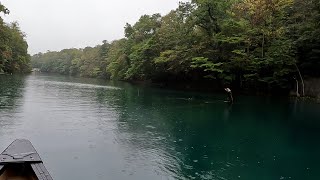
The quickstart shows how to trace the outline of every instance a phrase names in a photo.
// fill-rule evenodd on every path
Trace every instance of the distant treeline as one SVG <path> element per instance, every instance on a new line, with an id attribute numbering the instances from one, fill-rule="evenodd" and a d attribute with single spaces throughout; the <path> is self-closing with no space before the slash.
<path id="1" fill-rule="evenodd" d="M 0 73 L 20 73 L 29 72 L 31 67 L 30 60 L 30 56 L 27 51 L 28 45 L 24 38 L 25 36 L 20 30 L 17 23 L 8 24 L 4 22 L 2 17 L 0 15 Z M 9 10 L 0 2 L 0 14 L 9 14 Z"/>
<path id="2" fill-rule="evenodd" d="M 102 45 L 80 49 L 67 49 L 57 52 L 38 53 L 32 57 L 32 65 L 46 72 L 53 72 L 62 74 L 104 78 L 120 80 L 164 82 L 173 81 L 187 82 L 208 79 L 213 79 L 221 84 L 241 88 L 247 88 L 265 90 L 291 88 L 297 80 L 301 81 L 302 77 L 311 76 L 318 76 L 320 72 L 320 0 L 315 0 L 194 0 L 190 2 L 180 3 L 178 8 L 163 17 L 159 14 L 149 15 L 144 15 L 133 25 L 125 24 L 125 38 L 111 42 L 103 41 Z M 302 76 L 298 75 L 300 70 Z"/>

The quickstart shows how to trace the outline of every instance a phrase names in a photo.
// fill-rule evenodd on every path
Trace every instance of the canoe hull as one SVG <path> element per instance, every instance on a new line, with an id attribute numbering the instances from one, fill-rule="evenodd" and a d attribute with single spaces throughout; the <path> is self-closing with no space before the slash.
<path id="1" fill-rule="evenodd" d="M 33 146 L 30 141 L 23 139 L 18 139 L 9 145 L 0 155 L 0 180 L 12 179 L 19 180 L 53 180 L 49 173 L 45 167 L 39 155 Z"/>

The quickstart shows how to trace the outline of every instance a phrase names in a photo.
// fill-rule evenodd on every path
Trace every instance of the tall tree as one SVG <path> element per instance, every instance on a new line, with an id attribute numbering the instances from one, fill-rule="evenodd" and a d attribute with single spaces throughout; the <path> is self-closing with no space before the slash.
<path id="1" fill-rule="evenodd" d="M 17 23 L 6 24 L 0 15 L 0 73 L 9 73 L 26 72 L 30 71 L 30 57 L 27 51 L 28 45 L 25 39 L 25 34 L 21 32 L 19 27 Z M 4 6 L 0 2 L 0 13 L 9 14 L 9 10 Z"/>
<path id="2" fill-rule="evenodd" d="M 51 71 L 67 72 L 68 66 L 70 74 L 83 76 L 109 78 L 119 80 L 166 81 L 182 81 L 187 82 L 200 80 L 213 82 L 209 79 L 216 79 L 214 82 L 240 89 L 248 88 L 263 91 L 285 89 L 290 89 L 299 75 L 302 80 L 304 75 L 319 76 L 320 38 L 320 2 L 315 0 L 194 0 L 187 2 L 181 2 L 178 7 L 162 17 L 158 14 L 150 15 L 144 15 L 133 25 L 126 23 L 124 32 L 125 38 L 109 43 L 104 40 L 102 45 L 78 50 L 79 54 L 69 59 L 69 51 L 51 52 L 34 56 L 35 64 Z"/>

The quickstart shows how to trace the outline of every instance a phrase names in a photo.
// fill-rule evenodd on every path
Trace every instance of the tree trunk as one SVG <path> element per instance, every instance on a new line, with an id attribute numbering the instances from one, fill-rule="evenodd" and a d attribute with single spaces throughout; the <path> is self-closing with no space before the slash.
<path id="1" fill-rule="evenodd" d="M 299 90 L 299 84 L 298 80 L 294 77 L 294 79 L 296 82 L 296 96 L 299 97 L 300 97 Z"/>
<path id="2" fill-rule="evenodd" d="M 233 96 L 231 90 L 228 94 L 229 96 L 229 100 L 232 105 L 234 101 Z"/>
<path id="3" fill-rule="evenodd" d="M 264 58 L 264 48 L 265 40 L 265 36 L 263 32 L 262 46 L 262 58 Z"/>
<path id="4" fill-rule="evenodd" d="M 305 94 L 305 87 L 303 78 L 299 69 L 296 63 L 295 66 L 298 72 L 302 85 L 302 95 L 304 98 Z"/>

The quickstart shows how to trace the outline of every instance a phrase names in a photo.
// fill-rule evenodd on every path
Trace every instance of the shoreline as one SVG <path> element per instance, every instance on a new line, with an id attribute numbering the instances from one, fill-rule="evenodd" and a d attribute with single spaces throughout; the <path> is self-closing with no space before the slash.
<path id="1" fill-rule="evenodd" d="M 69 77 L 81 78 L 98 79 L 108 81 L 115 81 L 128 83 L 134 85 L 146 87 L 151 87 L 163 89 L 185 91 L 192 92 L 215 93 L 225 93 L 223 85 L 217 81 L 207 80 L 185 82 L 187 81 L 158 81 L 144 80 L 146 81 L 138 80 L 114 80 L 105 78 L 97 77 L 85 77 L 76 75 L 68 75 L 56 73 L 44 72 L 35 74 L 52 75 L 57 75 Z M 295 90 L 294 88 L 290 89 L 276 89 L 269 91 L 260 91 L 256 89 L 252 88 L 234 88 L 230 87 L 234 95 L 252 95 L 256 96 L 275 97 L 283 97 L 303 99 L 313 99 L 320 100 L 320 95 L 312 94 L 315 90 L 311 91 L 311 94 L 308 90 L 304 97 L 298 97 L 293 93 Z M 320 78 L 314 77 L 310 80 L 314 82 L 314 79 L 320 79 Z M 305 89 L 311 89 L 313 88 L 307 87 Z M 320 91 L 317 87 L 316 92 Z"/>

